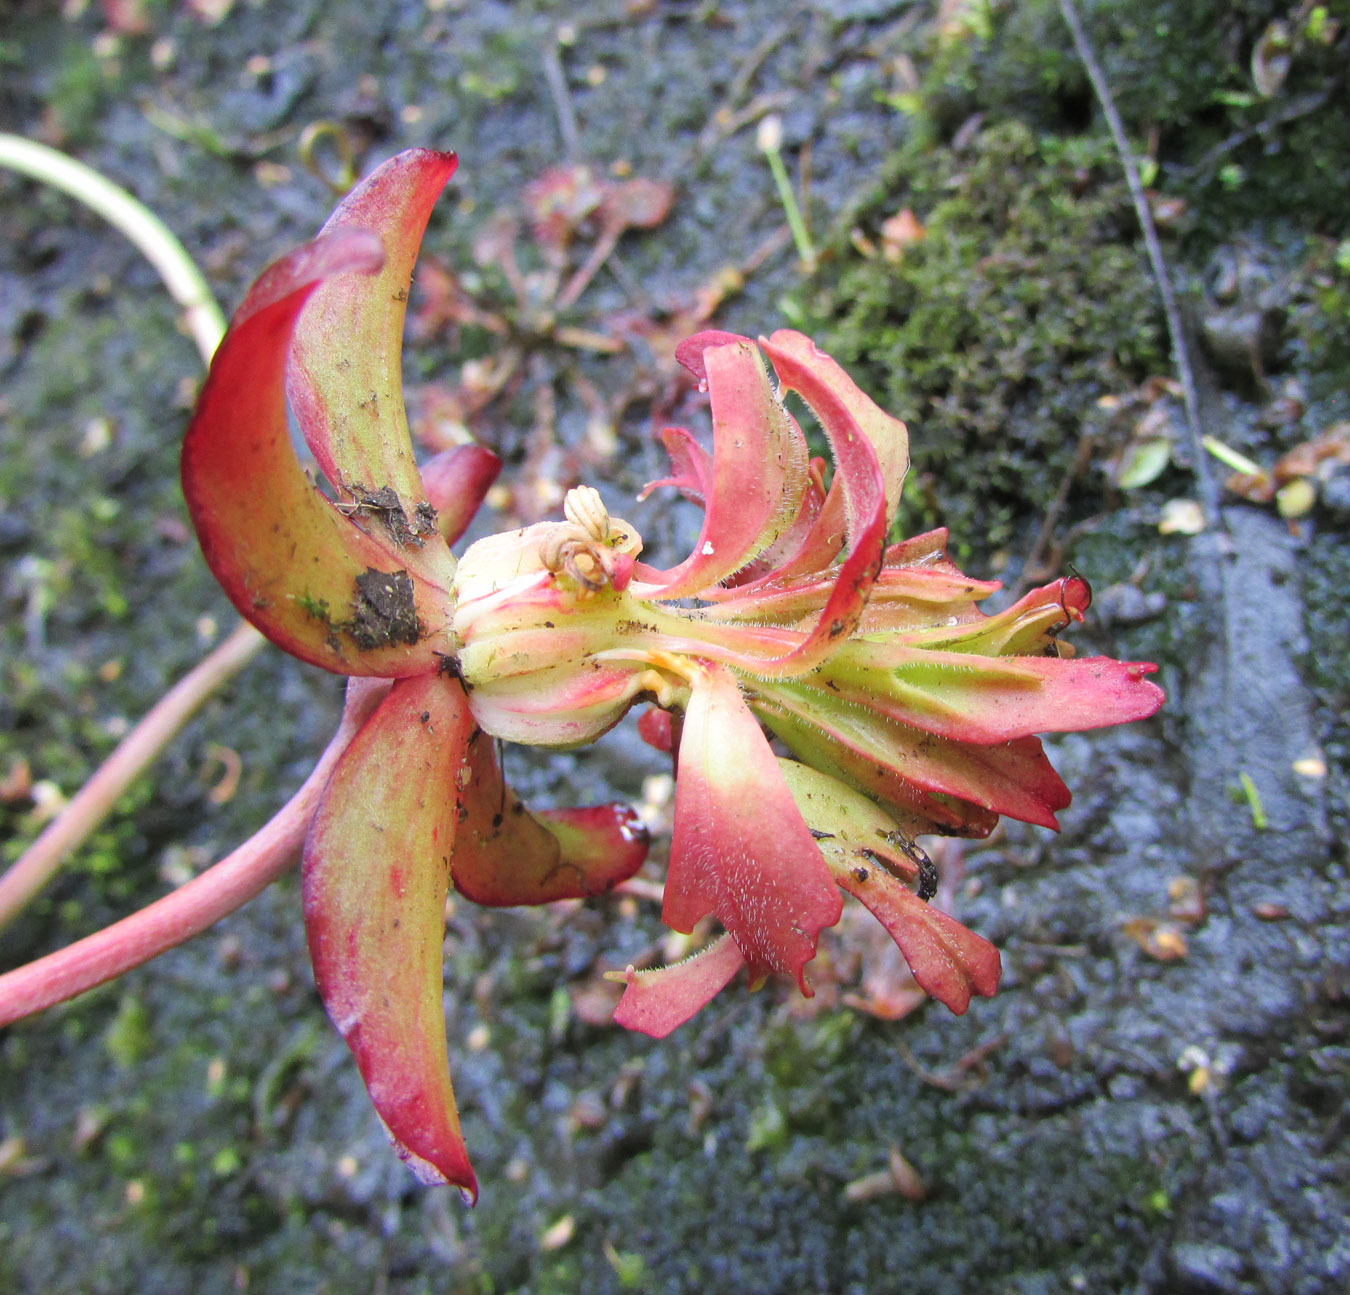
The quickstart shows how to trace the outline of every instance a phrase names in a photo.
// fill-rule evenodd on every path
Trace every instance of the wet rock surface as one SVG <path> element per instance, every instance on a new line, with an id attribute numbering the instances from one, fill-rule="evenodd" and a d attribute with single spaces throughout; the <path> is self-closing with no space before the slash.
<path id="1" fill-rule="evenodd" d="M 807 1009 L 779 989 L 733 990 L 660 1044 L 594 1022 L 598 971 L 633 960 L 659 937 L 656 906 L 630 900 L 491 914 L 460 903 L 448 919 L 446 1008 L 457 1094 L 484 1195 L 476 1211 L 418 1185 L 390 1153 L 348 1055 L 313 994 L 293 877 L 205 936 L 124 980 L 0 1034 L 0 1289 L 20 1291 L 793 1291 L 1331 1293 L 1350 1285 L 1345 1104 L 1350 953 L 1346 863 L 1348 718 L 1345 518 L 1334 486 L 1296 534 L 1269 509 L 1226 507 L 1223 534 L 1159 535 L 1161 505 L 1193 490 L 1182 445 L 1155 486 L 1114 493 L 1097 466 L 1079 480 L 1062 519 L 1063 551 L 1108 597 L 1076 638 L 1080 650 L 1158 662 L 1169 705 L 1150 723 L 1047 743 L 1075 798 L 1058 837 L 1017 824 L 960 854 L 959 916 L 1004 949 L 1004 988 L 958 1020 L 933 1005 L 891 1024 L 824 1000 Z M 100 9 L 21 4 L 0 14 L 0 127 L 52 137 L 149 201 L 202 263 L 228 306 L 267 260 L 318 228 L 332 195 L 298 164 L 297 137 L 311 121 L 338 121 L 368 164 L 411 143 L 457 147 L 462 170 L 432 224 L 427 250 L 462 265 L 482 221 L 567 150 L 571 115 L 580 157 L 678 183 L 676 206 L 660 229 L 629 238 L 577 306 L 583 323 L 629 308 L 672 311 L 720 268 L 748 261 L 783 222 L 753 123 L 779 110 L 790 157 L 809 140 L 813 227 L 834 250 L 805 285 L 788 249 L 766 259 L 716 322 L 753 332 L 802 321 L 829 347 L 831 319 L 857 345 L 830 261 L 858 256 L 849 232 L 912 201 L 893 159 L 926 128 L 932 192 L 957 193 L 980 128 L 1018 119 L 1019 164 L 1073 174 L 1062 152 L 1095 116 L 1051 5 L 1008 5 L 991 37 L 940 37 L 937 4 L 581 6 L 415 3 L 254 5 L 240 0 L 214 25 L 181 6 L 148 6 L 152 31 L 109 40 Z M 62 197 L 0 174 L 0 591 L 0 777 L 15 756 L 67 793 L 232 616 L 197 557 L 177 491 L 177 445 L 198 364 L 151 272 L 119 239 Z M 1204 104 L 1166 78 L 1237 85 L 1238 54 L 1287 6 L 1247 4 L 1207 28 L 1201 6 L 1146 5 L 1148 20 L 1096 15 L 1131 128 L 1144 136 L 1149 102 L 1174 105 L 1162 139 L 1200 228 L 1168 249 L 1183 285 L 1202 277 L 1215 245 L 1261 248 L 1286 286 L 1282 340 L 1259 353 L 1268 374 L 1214 372 L 1205 408 L 1225 441 L 1267 458 L 1347 414 L 1350 365 L 1332 324 L 1346 204 L 1264 219 L 1262 175 L 1289 164 L 1282 130 L 1347 130 L 1335 96 L 1224 158 L 1252 174 L 1226 218 L 1206 142 L 1184 132 Z M 302 777 L 337 717 L 337 681 L 270 653 L 212 702 L 50 892 L 0 937 L 7 963 L 38 955 L 155 896 L 253 831 Z M 907 412 L 923 491 L 911 516 L 980 524 L 984 481 L 1000 482 L 988 529 L 1028 552 L 1069 459 L 1065 418 L 1098 419 L 1097 398 L 1135 389 L 1163 359 L 1135 338 L 1076 363 L 1073 390 L 1037 404 L 1029 384 L 970 382 L 992 400 L 962 459 L 924 449 L 924 409 Z M 508 750 L 507 775 L 537 800 L 638 799 L 662 765 L 627 726 L 574 758 Z M 681 557 L 692 537 L 687 510 L 626 501 L 660 470 L 646 402 L 626 410 L 602 485 L 663 557 Z M 1091 230 L 1110 273 L 1146 274 L 1127 206 L 1094 190 L 1106 223 Z M 925 1198 L 849 1193 L 896 1146 L 924 1181 Z M 538 405 L 517 404 L 487 430 L 515 471 L 529 454 Z M 442 336 L 409 348 L 410 386 L 444 379 L 458 364 Z M 562 459 L 586 436 L 586 410 L 558 379 L 556 433 Z M 945 236 L 972 240 L 944 273 L 980 265 L 985 222 L 950 206 Z M 210 802 L 213 742 L 238 752 L 244 776 L 228 804 Z M 1303 421 L 1273 431 L 1261 413 L 1286 377 L 1301 383 Z M 960 537 L 971 574 L 1018 575 L 975 531 Z M 1311 101 L 1325 88 L 1312 45 L 1295 58 L 1289 95 Z M 1054 356 L 1066 341 L 1002 337 L 991 327 L 990 350 Z M 27 803 L 0 806 L 13 851 L 33 833 Z M 1084 185 L 1119 183 L 1106 150 L 1087 150 Z M 609 360 L 586 354 L 574 369 L 603 387 Z M 1063 193 L 1040 176 L 1012 199 Z M 1149 281 L 1130 281 L 1120 300 L 1147 303 Z M 1008 416 L 1028 420 L 1013 446 L 998 430 Z M 981 337 L 978 276 L 967 335 Z M 920 92 L 928 115 L 895 107 Z"/>

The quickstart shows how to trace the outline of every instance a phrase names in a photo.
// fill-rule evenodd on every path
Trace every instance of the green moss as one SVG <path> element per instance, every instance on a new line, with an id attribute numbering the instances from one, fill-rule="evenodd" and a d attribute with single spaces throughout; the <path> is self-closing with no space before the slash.
<path id="1" fill-rule="evenodd" d="M 1039 136 L 1020 121 L 1005 121 L 978 134 L 967 154 L 905 152 L 860 214 L 861 225 L 873 234 L 889 214 L 909 206 L 927 228 L 924 240 L 907 248 L 899 263 L 844 253 L 805 296 L 802 309 L 822 343 L 886 408 L 909 421 L 915 472 L 904 529 L 950 524 L 957 553 L 988 552 L 1009 544 L 1022 521 L 1045 510 L 1073 460 L 1082 423 L 1102 394 L 1125 389 L 1166 366 L 1167 349 L 1156 295 L 1117 161 L 1106 139 Z"/>
<path id="2" fill-rule="evenodd" d="M 1308 393 L 1313 400 L 1327 400 L 1341 412 L 1350 411 L 1350 239 L 1339 240 L 1325 236 L 1310 238 L 1304 258 L 1295 273 L 1289 328 L 1298 368 L 1308 371 Z"/>
<path id="3" fill-rule="evenodd" d="M 1187 198 L 1197 225 L 1211 231 L 1291 211 L 1312 222 L 1343 221 L 1350 190 L 1350 177 L 1341 163 L 1350 139 L 1350 116 L 1339 102 L 1334 78 L 1345 57 L 1347 5 L 1325 6 L 1342 26 L 1336 39 L 1328 40 L 1327 24 L 1297 34 L 1286 82 L 1268 99 L 1255 91 L 1250 54 L 1270 22 L 1290 17 L 1288 6 L 1272 0 L 1147 0 L 1133 5 L 1080 3 L 1080 15 L 1129 134 L 1145 149 L 1157 151 L 1163 189 Z M 905 104 L 925 138 L 946 138 L 976 111 L 1021 118 L 1037 128 L 1058 129 L 1101 119 L 1090 84 L 1054 0 L 1027 0 L 999 8 L 997 20 L 987 29 L 936 38 L 922 88 Z"/>
<path id="4" fill-rule="evenodd" d="M 119 1002 L 117 1013 L 106 1032 L 104 1041 L 107 1051 L 119 1067 L 130 1069 L 145 1059 L 152 1045 L 152 1030 L 148 1011 L 144 1003 L 133 994 L 125 994 Z"/>

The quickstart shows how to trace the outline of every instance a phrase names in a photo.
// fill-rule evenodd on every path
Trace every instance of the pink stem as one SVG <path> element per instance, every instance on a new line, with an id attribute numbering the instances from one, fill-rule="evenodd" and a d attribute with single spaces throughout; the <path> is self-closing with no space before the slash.
<path id="1" fill-rule="evenodd" d="M 0 878 L 0 930 L 44 886 L 70 852 L 77 848 L 106 816 L 114 804 L 175 735 L 203 702 L 254 655 L 265 640 L 251 625 L 242 622 L 213 651 L 158 700 L 38 838 Z"/>
<path id="2" fill-rule="evenodd" d="M 75 996 L 141 964 L 197 934 L 253 898 L 298 857 L 309 823 L 334 765 L 389 686 L 386 680 L 352 680 L 348 687 L 347 704 L 338 729 L 313 771 L 289 802 L 253 837 L 199 876 L 137 912 L 65 948 L 0 976 L 0 1027 Z"/>
<path id="3" fill-rule="evenodd" d="M 594 276 L 613 252 L 626 226 L 620 224 L 604 227 L 587 260 L 575 273 L 555 300 L 555 307 L 560 310 L 568 309 L 579 297 Z"/>

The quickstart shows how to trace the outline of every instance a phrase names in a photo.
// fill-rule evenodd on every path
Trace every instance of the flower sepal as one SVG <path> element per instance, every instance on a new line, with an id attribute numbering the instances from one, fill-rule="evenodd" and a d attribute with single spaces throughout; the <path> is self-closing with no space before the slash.
<path id="1" fill-rule="evenodd" d="M 833 877 L 841 888 L 861 901 L 880 921 L 895 942 L 921 988 L 958 1015 L 967 1011 L 972 995 L 993 996 L 1001 977 L 1001 959 L 996 947 L 929 903 L 937 881 L 931 863 L 890 817 L 869 800 L 833 778 L 798 762 L 783 760 L 783 773 L 803 818 L 809 826 Z M 922 893 L 916 893 L 905 882 L 917 880 Z"/>

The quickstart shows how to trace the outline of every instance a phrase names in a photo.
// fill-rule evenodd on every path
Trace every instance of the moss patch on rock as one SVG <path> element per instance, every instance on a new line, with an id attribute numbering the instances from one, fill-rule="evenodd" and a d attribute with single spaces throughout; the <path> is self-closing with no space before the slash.
<path id="1" fill-rule="evenodd" d="M 1104 138 L 1040 136 L 1023 122 L 1008 119 L 976 134 L 966 152 L 905 153 L 859 216 L 864 230 L 908 206 L 926 228 L 923 239 L 904 248 L 900 258 L 844 256 L 825 271 L 805 299 L 808 327 L 880 403 L 910 422 L 916 474 L 907 491 L 906 529 L 948 523 L 959 540 L 957 554 L 988 554 L 1012 542 L 1021 523 L 1047 507 L 1073 461 L 1082 425 L 1101 395 L 1124 390 L 1166 366 L 1167 344 L 1156 293 L 1117 158 Z"/>

